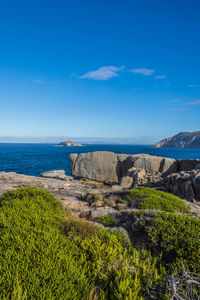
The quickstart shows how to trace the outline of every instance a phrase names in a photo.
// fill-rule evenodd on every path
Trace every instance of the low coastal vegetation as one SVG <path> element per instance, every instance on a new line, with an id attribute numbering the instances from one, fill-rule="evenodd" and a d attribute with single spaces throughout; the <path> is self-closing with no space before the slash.
<path id="1" fill-rule="evenodd" d="M 145 219 L 145 211 L 135 213 L 132 218 L 137 217 L 141 222 L 156 250 L 136 249 L 127 237 L 118 231 L 107 230 L 103 228 L 94 227 L 91 223 L 74 218 L 69 211 L 63 208 L 59 200 L 47 191 L 31 187 L 7 192 L 0 197 L 0 291 L 1 299 L 19 300 L 24 299 L 73 299 L 127 299 L 151 299 L 151 292 L 158 295 L 162 290 L 162 295 L 159 299 L 169 299 L 169 292 L 166 288 L 167 274 L 178 274 L 182 262 L 186 269 L 193 272 L 199 272 L 200 249 L 199 244 L 200 223 L 198 219 L 175 213 L 159 211 L 154 213 L 147 225 Z M 110 226 L 113 220 L 110 215 L 99 220 L 102 224 Z M 186 212 L 187 208 L 177 204 L 172 211 Z M 165 205 L 161 202 L 160 210 L 165 210 Z M 151 204 L 156 199 L 154 194 Z M 133 197 L 133 190 L 129 195 Z"/>
<path id="2" fill-rule="evenodd" d="M 153 258 L 149 252 L 144 250 L 140 252 L 132 247 L 129 240 L 118 232 L 110 232 L 104 229 L 95 229 L 86 223 L 73 219 L 69 213 L 64 211 L 59 201 L 46 191 L 33 188 L 23 188 L 3 194 L 0 198 L 0 232 L 0 291 L 1 299 L 73 299 L 88 299 L 142 299 L 150 286 L 156 287 L 162 284 L 165 278 L 165 269 L 161 266 L 160 257 Z"/>
<path id="3" fill-rule="evenodd" d="M 186 269 L 192 272 L 200 273 L 200 220 L 197 218 L 175 213 L 150 211 L 140 211 L 136 212 L 133 212 L 134 217 L 137 219 L 139 223 L 134 233 L 136 235 L 142 232 L 143 236 L 147 234 L 146 240 L 150 246 L 152 251 L 162 253 L 162 261 L 166 268 L 171 272 L 176 271 L 181 269 L 183 264 Z"/>
<path id="4" fill-rule="evenodd" d="M 200 273 L 200 220 L 194 217 L 190 217 L 173 213 L 159 212 L 152 221 L 152 223 L 148 231 L 149 235 L 154 243 L 163 253 L 163 258 L 166 264 L 171 264 L 171 270 L 174 267 L 178 267 L 180 268 L 182 264 L 188 269 L 193 272 Z"/>
<path id="5" fill-rule="evenodd" d="M 133 201 L 138 208 L 141 209 L 148 209 L 153 210 L 153 209 L 162 211 L 173 212 L 187 213 L 190 211 L 189 206 L 187 206 L 183 200 L 169 193 L 167 193 L 157 190 L 151 188 L 143 187 L 139 187 L 141 188 L 134 189 L 129 191 L 129 195 L 128 200 L 129 202 Z"/>
<path id="6" fill-rule="evenodd" d="M 114 223 L 114 217 L 111 215 L 107 215 L 99 217 L 96 219 L 96 223 L 97 222 L 107 227 L 107 226 L 110 227 L 113 225 L 114 225 L 115 221 Z"/>

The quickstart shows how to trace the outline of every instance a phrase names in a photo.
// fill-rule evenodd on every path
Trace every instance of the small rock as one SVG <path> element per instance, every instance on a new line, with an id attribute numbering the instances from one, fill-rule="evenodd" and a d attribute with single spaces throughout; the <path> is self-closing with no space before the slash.
<path id="1" fill-rule="evenodd" d="M 110 207 L 115 207 L 116 205 L 116 203 L 119 197 L 114 195 L 111 195 L 104 199 L 106 205 Z"/>
<path id="2" fill-rule="evenodd" d="M 128 189 L 132 187 L 133 183 L 133 177 L 128 176 L 124 176 L 123 178 L 122 176 L 121 183 L 120 184 L 123 189 Z"/>
<path id="3" fill-rule="evenodd" d="M 117 205 L 117 209 L 120 211 L 125 210 L 123 209 L 127 209 L 127 203 L 118 203 Z"/>
<path id="4" fill-rule="evenodd" d="M 49 178 L 53 178 L 61 180 L 70 181 L 74 178 L 73 177 L 65 175 L 65 171 L 63 170 L 51 170 L 53 171 L 48 171 L 40 174 L 41 177 Z"/>
<path id="5" fill-rule="evenodd" d="M 101 208 L 94 210 L 90 210 L 88 214 L 89 219 L 94 220 L 99 217 L 101 217 L 107 215 L 113 215 L 114 213 L 114 215 L 118 212 L 115 209 L 111 208 Z"/>
<path id="6" fill-rule="evenodd" d="M 91 207 L 96 207 L 94 208 L 100 207 L 104 207 L 104 201 L 102 200 L 95 200 L 95 201 L 91 203 Z"/>
<path id="7" fill-rule="evenodd" d="M 112 185 L 111 189 L 112 187 L 112 190 L 117 190 L 115 191 L 122 190 L 122 187 L 119 185 Z"/>
<path id="8" fill-rule="evenodd" d="M 136 176 L 135 180 L 136 178 L 136 181 L 140 181 L 140 180 L 144 179 L 145 175 L 146 177 L 146 173 L 145 169 L 138 169 Z"/>

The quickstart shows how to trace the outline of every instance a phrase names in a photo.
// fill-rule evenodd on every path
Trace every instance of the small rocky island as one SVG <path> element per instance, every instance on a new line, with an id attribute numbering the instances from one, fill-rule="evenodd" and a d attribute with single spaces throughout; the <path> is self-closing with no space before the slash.
<path id="1" fill-rule="evenodd" d="M 78 147 L 83 146 L 81 144 L 71 141 L 64 141 L 58 144 L 59 146 L 74 147 Z"/>
<path id="2" fill-rule="evenodd" d="M 195 131 L 197 132 L 181 132 L 172 137 L 167 138 L 162 140 L 154 145 L 153 146 L 153 147 L 164 148 L 195 148 L 200 149 L 200 131 Z"/>

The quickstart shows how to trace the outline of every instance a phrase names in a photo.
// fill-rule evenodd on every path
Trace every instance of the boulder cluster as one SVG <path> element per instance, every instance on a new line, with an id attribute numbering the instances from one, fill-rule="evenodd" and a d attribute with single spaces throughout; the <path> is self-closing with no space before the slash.
<path id="1" fill-rule="evenodd" d="M 70 159 L 71 173 L 77 177 L 105 183 L 111 186 L 113 190 L 124 190 L 143 185 L 154 187 L 156 186 L 165 191 L 170 192 L 178 196 L 186 199 L 192 202 L 196 201 L 200 201 L 200 160 L 186 159 L 181 159 L 177 160 L 145 154 L 128 155 L 126 154 L 117 154 L 105 151 L 94 152 L 75 154 L 70 154 Z"/>
<path id="2" fill-rule="evenodd" d="M 173 165 L 174 167 L 175 160 L 170 158 L 165 158 L 161 157 L 153 156 L 146 154 L 129 155 L 123 154 L 116 154 L 111 152 L 103 151 L 95 152 L 75 154 L 70 154 L 70 161 L 71 171 L 72 175 L 109 184 L 113 186 L 113 189 L 127 189 L 139 184 L 142 184 L 153 181 L 154 182 L 159 180 L 161 176 L 166 176 L 174 170 Z"/>
<path id="3" fill-rule="evenodd" d="M 181 171 L 176 173 L 172 173 L 165 178 L 164 184 L 166 188 L 166 190 L 182 198 L 185 198 L 191 202 L 200 201 L 200 164 L 197 164 L 195 168 L 193 170 L 189 171 Z"/>

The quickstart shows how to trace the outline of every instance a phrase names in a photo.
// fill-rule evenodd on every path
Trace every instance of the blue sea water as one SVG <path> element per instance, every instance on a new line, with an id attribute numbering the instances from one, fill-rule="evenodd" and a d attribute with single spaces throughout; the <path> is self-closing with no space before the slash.
<path id="1" fill-rule="evenodd" d="M 147 154 L 178 159 L 183 159 L 187 158 L 194 159 L 200 159 L 200 149 L 182 149 L 154 148 L 148 145 L 123 145 L 119 144 L 111 145 L 106 144 L 86 145 L 82 147 L 62 147 L 52 144 L 35 144 L 13 143 L 0 143 L 0 171 L 13 172 L 29 175 L 39 176 L 43 172 L 51 170 L 61 169 L 65 170 L 67 175 L 70 175 L 69 156 L 70 153 L 76 153 L 96 151 L 111 151 L 115 153 L 135 154 L 142 153 L 147 153 Z"/>

